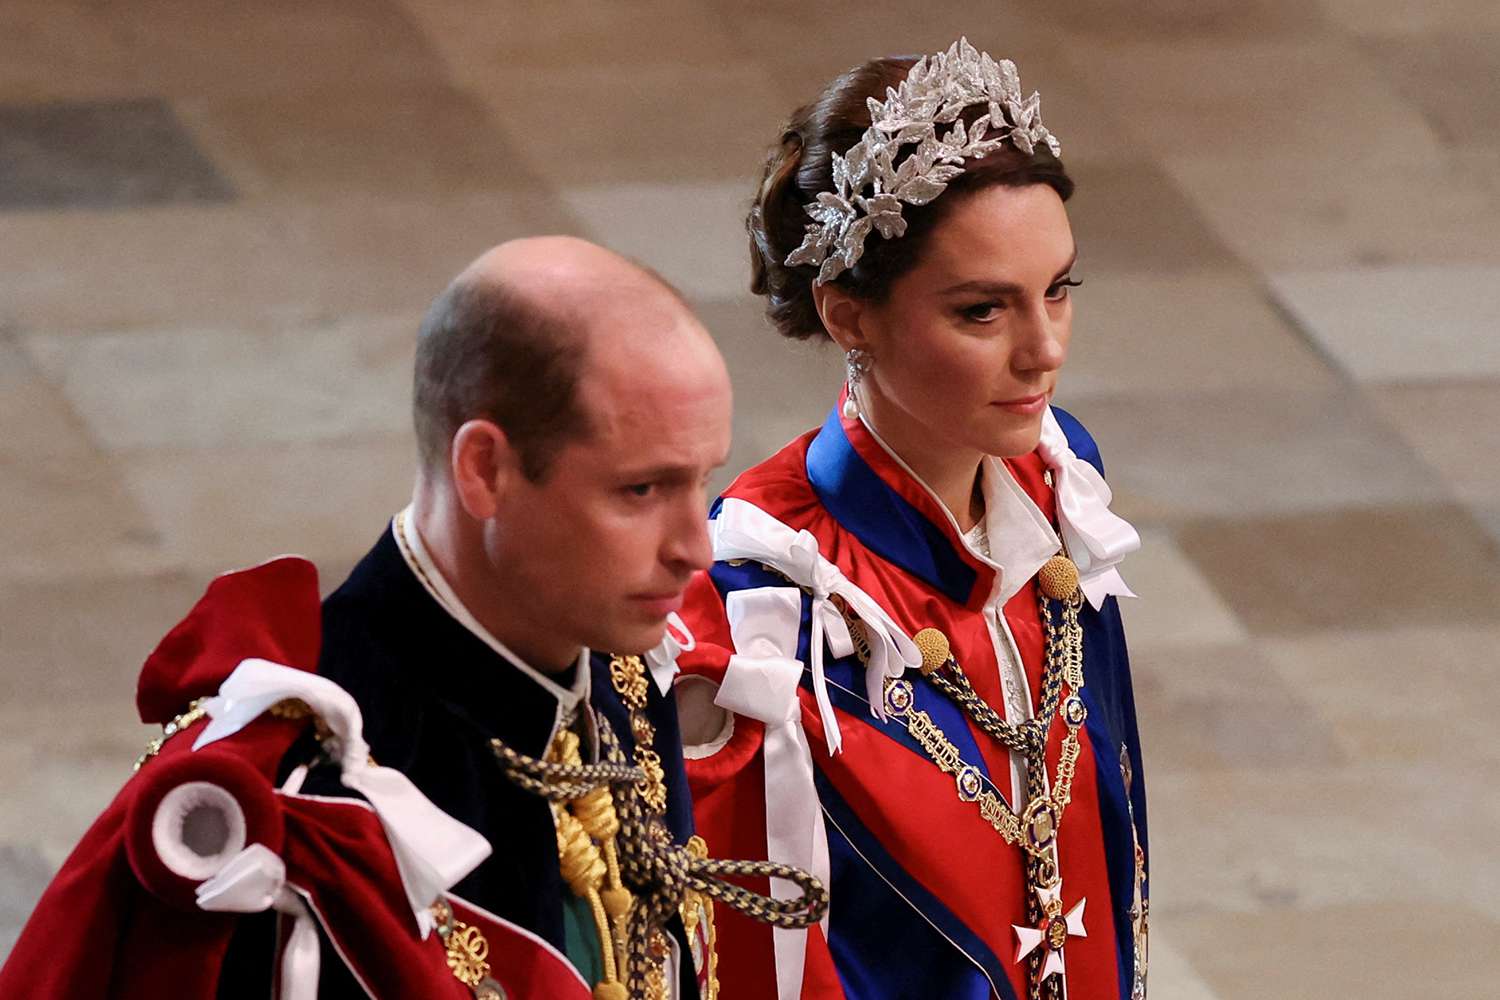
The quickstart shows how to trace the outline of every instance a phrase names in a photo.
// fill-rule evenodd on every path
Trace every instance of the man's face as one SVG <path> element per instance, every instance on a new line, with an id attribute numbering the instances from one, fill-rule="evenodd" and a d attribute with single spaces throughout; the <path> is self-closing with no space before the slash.
<path id="1" fill-rule="evenodd" d="M 486 553 L 505 601 L 542 650 L 551 650 L 563 661 L 581 645 L 617 653 L 641 653 L 661 642 L 668 614 L 679 609 L 689 578 L 712 562 L 706 524 L 706 483 L 713 470 L 724 462 L 730 445 L 731 399 L 727 376 L 710 343 L 677 332 L 665 342 L 692 348 L 650 350 L 651 338 L 621 347 L 613 340 L 589 352 L 578 392 L 591 426 L 585 436 L 560 447 L 540 482 L 517 480 L 486 532 Z M 556 669 L 561 661 L 536 666 Z M 684 312 L 679 322 L 694 323 Z"/>

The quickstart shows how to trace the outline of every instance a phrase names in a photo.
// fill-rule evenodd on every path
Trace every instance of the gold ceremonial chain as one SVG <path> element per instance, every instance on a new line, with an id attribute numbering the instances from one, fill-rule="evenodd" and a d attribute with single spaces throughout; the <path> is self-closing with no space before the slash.
<path id="1" fill-rule="evenodd" d="M 204 717 L 206 713 L 203 705 L 207 698 L 200 698 L 191 702 L 188 709 L 164 724 L 161 736 L 151 740 L 133 765 L 133 771 L 138 771 L 149 760 L 159 754 L 166 742 L 173 736 L 189 727 Z"/>
<path id="2" fill-rule="evenodd" d="M 1026 806 L 1018 812 L 987 786 L 979 768 L 964 760 L 958 748 L 926 712 L 916 708 L 912 682 L 891 678 L 885 684 L 884 703 L 887 712 L 899 721 L 940 769 L 954 777 L 959 800 L 975 803 L 983 819 L 1009 844 L 1018 844 L 1027 852 L 1028 915 L 1044 948 L 1031 947 L 1029 966 L 1030 1000 L 1050 1000 L 1061 996 L 1060 982 L 1047 971 L 1050 953 L 1060 953 L 1072 926 L 1081 929 L 1081 909 L 1065 915 L 1061 895 L 1061 878 L 1057 858 L 1057 836 L 1071 793 L 1081 748 L 1079 732 L 1088 714 L 1080 693 L 1084 685 L 1081 623 L 1078 618 L 1082 600 L 1076 566 L 1064 555 L 1051 558 L 1038 573 L 1039 603 L 1046 648 L 1040 713 L 1020 725 L 1007 723 L 977 695 L 943 634 L 935 628 L 921 629 L 913 638 L 923 656 L 922 673 L 988 735 L 1026 760 Z M 1045 751 L 1052 716 L 1060 716 L 1066 728 L 1055 779 L 1047 788 Z M 869 649 L 858 620 L 849 620 L 857 653 L 867 661 Z M 1055 619 L 1049 599 L 1061 605 L 1061 622 Z M 1064 683 L 1069 689 L 1068 698 L 1061 697 Z"/>
<path id="3" fill-rule="evenodd" d="M 164 724 L 162 735 L 151 740 L 143 752 L 134 763 L 133 770 L 138 772 L 145 763 L 160 753 L 167 741 L 203 718 L 207 715 L 206 704 L 208 698 L 204 697 L 193 700 L 186 711 Z M 315 715 L 310 707 L 300 699 L 292 698 L 276 702 L 267 709 L 267 713 L 277 718 L 298 720 L 311 717 L 315 725 L 315 734 L 320 745 L 332 734 L 323 720 Z"/>
<path id="4" fill-rule="evenodd" d="M 639 763 L 629 765 L 614 730 L 602 716 L 596 716 L 601 764 L 582 764 L 577 735 L 566 729 L 556 737 L 545 761 L 524 756 L 495 739 L 490 744 L 506 776 L 524 789 L 550 800 L 557 820 L 560 862 L 571 891 L 590 902 L 604 953 L 605 978 L 595 989 L 596 1000 L 654 1000 L 665 995 L 665 962 L 671 954 L 665 926 L 673 915 L 681 915 L 686 926 L 708 921 L 708 998 L 717 995 L 713 952 L 711 900 L 717 900 L 758 921 L 787 929 L 804 928 L 820 920 L 828 905 L 827 889 L 815 877 L 794 867 L 775 863 L 709 859 L 701 842 L 675 845 L 662 819 L 665 806 L 665 779 Z M 649 680 L 640 658 L 629 656 L 611 663 L 611 680 L 631 710 L 632 735 L 656 735 L 643 713 Z M 804 891 L 793 900 L 769 899 L 724 879 L 765 876 L 790 880 Z M 661 771 L 660 757 L 653 752 L 635 758 Z"/>
<path id="5" fill-rule="evenodd" d="M 457 920 L 450 905 L 445 901 L 440 899 L 429 908 L 436 924 L 439 936 L 445 947 L 447 964 L 454 977 L 472 990 L 476 1000 L 509 1000 L 508 995 L 501 985 L 490 975 L 491 965 L 488 960 L 489 946 L 480 929 Z"/>

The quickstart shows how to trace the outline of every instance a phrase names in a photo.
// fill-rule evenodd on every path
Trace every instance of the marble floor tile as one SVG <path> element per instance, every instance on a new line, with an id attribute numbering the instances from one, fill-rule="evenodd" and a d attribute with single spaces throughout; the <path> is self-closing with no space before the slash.
<path id="1" fill-rule="evenodd" d="M 1308 156 L 1251 158 L 1203 147 L 1177 146 L 1164 152 L 1165 169 L 1190 198 L 1218 236 L 1241 257 L 1265 270 L 1315 270 L 1341 267 L 1500 261 L 1500 248 L 1493 236 L 1500 224 L 1500 153 L 1446 149 L 1438 153 L 1399 145 L 1366 162 L 1353 162 L 1333 148 Z"/>
<path id="2" fill-rule="evenodd" d="M 1272 273 L 1269 284 L 1280 303 L 1333 360 L 1360 381 L 1382 380 L 1403 381 L 1452 378 L 1500 377 L 1500 343 L 1493 333 L 1500 324 L 1500 266 L 1409 266 L 1330 271 Z"/>
<path id="3" fill-rule="evenodd" d="M 1114 39 L 1174 39 L 1178 38 L 1249 39 L 1293 39 L 1318 33 L 1323 23 L 1316 6 L 1289 0 L 1206 0 L 1164 0 L 1146 5 L 1125 0 L 1054 0 L 1046 5 L 1047 16 L 1066 28 L 1070 35 Z"/>
<path id="4" fill-rule="evenodd" d="M 1217 269 L 1164 276 L 1141 272 L 1123 275 L 1092 267 L 1092 254 L 1087 252 L 1075 272 L 1086 284 L 1074 291 L 1073 337 L 1060 384 L 1067 398 L 1101 394 L 1198 392 L 1259 387 L 1316 391 L 1334 389 L 1338 378 L 1298 332 L 1286 322 L 1256 278 L 1238 269 Z"/>
<path id="5" fill-rule="evenodd" d="M 37 901 L 53 876 L 52 868 L 38 850 L 28 845 L 0 844 L 0 964 L 4 961 Z"/>
<path id="6" fill-rule="evenodd" d="M 1249 519 L 1271 515 L 1432 502 L 1446 498 L 1446 489 L 1414 459 L 1413 451 L 1354 389 L 1300 392 L 1276 388 L 1223 390 L 1215 392 L 1071 397 L 1065 380 L 1056 402 L 1079 417 L 1100 444 L 1117 509 L 1125 518 L 1147 522 L 1198 517 Z"/>
<path id="7" fill-rule="evenodd" d="M 1107 164 L 1086 162 L 1069 167 L 1077 188 L 1067 207 L 1078 248 L 1080 273 L 1091 271 L 1134 272 L 1177 272 L 1201 268 L 1227 268 L 1236 264 L 1233 256 L 1205 223 L 1196 208 L 1158 166 L 1148 163 Z"/>
<path id="8" fill-rule="evenodd" d="M 38 458 L 70 459 L 85 463 L 92 461 L 98 453 L 81 420 L 57 385 L 47 380 L 13 336 L 0 333 L 0 426 L 6 429 L 0 436 L 0 462 L 19 463 Z"/>
<path id="9" fill-rule="evenodd" d="M 1191 964 L 1176 946 L 1174 924 L 1170 910 L 1160 907 L 1153 907 L 1150 918 L 1148 995 L 1154 1000 L 1230 1000 L 1216 992 L 1196 973 Z"/>
<path id="10" fill-rule="evenodd" d="M 87 0 L 58 0 L 46 3 L 8 2 L 0 6 L 0 104 L 51 101 L 98 101 L 111 98 L 142 97 L 151 92 L 142 88 L 133 51 L 111 29 L 107 12 Z"/>
<path id="11" fill-rule="evenodd" d="M 1044 120 L 1063 146 L 1063 159 L 1071 175 L 1077 178 L 1094 166 L 1103 168 L 1152 164 L 1158 151 L 1149 142 L 1145 142 L 1124 122 L 1122 112 L 1129 113 L 1095 91 L 1087 76 L 1069 63 L 1059 49 L 1038 50 L 1033 61 L 1017 64 L 1028 78 L 1025 86 L 1042 94 Z M 1034 85 L 1029 78 L 1034 73 L 1039 81 Z"/>
<path id="12" fill-rule="evenodd" d="M 126 490 L 118 468 L 109 456 L 88 449 L 86 444 L 60 442 L 57 455 L 46 453 L 22 456 L 0 455 L 0 508 L 8 512 L 0 521 L 0 550 L 6 554 L 0 573 L 8 580 L 44 580 L 85 576 L 97 573 L 153 573 L 167 568 L 157 532 Z"/>
<path id="13" fill-rule="evenodd" d="M 1141 645 L 1236 644 L 1246 639 L 1247 633 L 1233 611 L 1181 551 L 1169 533 L 1158 530 L 1141 530 L 1142 548 L 1121 564 L 1120 570 L 1138 599 L 1121 599 L 1120 609 L 1132 647 Z"/>
<path id="14" fill-rule="evenodd" d="M 756 64 L 739 59 L 706 68 L 671 64 L 638 66 L 627 73 L 605 64 L 543 68 L 508 66 L 469 76 L 469 87 L 486 103 L 532 171 L 556 186 L 574 186 L 629 182 L 711 181 L 733 176 L 759 177 L 769 147 L 779 142 L 780 128 L 793 107 L 780 96 L 770 72 Z M 580 127 L 571 124 L 583 107 L 593 121 L 620 123 L 618 128 Z"/>
<path id="15" fill-rule="evenodd" d="M 254 207 L 162 208 L 130 213 L 75 213 L 7 218 L 7 239 L 0 241 L 0 323 L 23 328 L 79 331 L 166 327 L 175 324 L 218 327 L 319 323 L 344 313 L 420 312 L 462 267 L 491 245 L 516 236 L 572 231 L 571 217 L 553 202 L 524 190 L 407 197 L 354 195 L 258 202 Z M 86 275 L 89 294 L 79 294 Z"/>
<path id="16" fill-rule="evenodd" d="M 1489 547 L 1475 544 L 1484 532 L 1460 506 L 1433 502 L 1423 506 L 1389 506 L 1255 517 L 1216 518 L 1184 524 L 1176 534 L 1181 548 L 1237 612 L 1253 634 L 1296 634 L 1332 629 L 1374 629 L 1393 623 L 1438 627 L 1500 622 L 1500 562 Z"/>
<path id="17" fill-rule="evenodd" d="M 1408 37 L 1366 39 L 1363 47 L 1369 58 L 1393 79 L 1400 96 L 1422 111 L 1436 134 L 1446 143 L 1469 147 L 1480 146 L 1500 150 L 1500 112 L 1492 98 L 1500 79 L 1500 21 L 1484 30 L 1473 24 L 1457 26 L 1445 31 L 1423 33 L 1415 43 Z"/>
<path id="18" fill-rule="evenodd" d="M 1471 507 L 1470 512 L 1476 520 L 1488 534 L 1492 542 L 1492 551 L 1500 557 L 1500 504 Z"/>
<path id="19" fill-rule="evenodd" d="M 1140 42 L 1077 39 L 1065 48 L 1071 64 L 1096 92 L 1110 99 L 1125 121 L 1143 141 L 1166 156 L 1208 151 L 1253 160 L 1265 158 L 1277 163 L 1336 150 L 1341 161 L 1354 164 L 1393 148 L 1435 154 L 1439 141 L 1419 111 L 1402 100 L 1377 70 L 1357 49 L 1334 36 L 1307 36 L 1288 39 L 1229 41 L 1218 38 L 1197 41 L 1156 39 Z"/>
<path id="20" fill-rule="evenodd" d="M 250 5 L 224 0 L 137 0 L 128 4 L 111 4 L 102 9 L 116 38 L 131 52 L 150 55 L 138 63 L 142 85 L 170 97 L 245 96 L 279 93 L 314 93 L 356 86 L 384 92 L 429 86 L 442 79 L 442 64 L 408 14 L 395 0 L 368 0 L 355 4 L 337 0 L 266 0 Z"/>
<path id="21" fill-rule="evenodd" d="M 1500 427 L 1500 379 L 1420 384 L 1381 383 L 1367 387 L 1367 398 L 1400 433 L 1427 465 L 1437 471 L 1459 499 L 1471 504 L 1500 505 L 1500 464 L 1485 452 L 1486 444 L 1493 442 Z"/>
<path id="22" fill-rule="evenodd" d="M 1287 763 L 1231 770 L 1146 774 L 1150 804 L 1152 910 L 1162 906 L 1178 916 L 1178 929 L 1229 915 L 1288 916 L 1332 907 L 1390 905 L 1413 911 L 1435 901 L 1487 921 L 1500 920 L 1500 862 L 1492 838 L 1495 807 L 1481 791 L 1494 767 L 1460 760 L 1403 767 L 1357 761 L 1328 767 L 1314 760 L 1300 769 Z M 1217 989 L 1225 988 L 1211 974 L 1203 952 L 1179 934 L 1177 942 L 1196 970 Z M 1283 996 L 1280 990 L 1250 995 Z"/>
<path id="23" fill-rule="evenodd" d="M 1487 0 L 1445 0 L 1441 3 L 1415 4 L 1400 0 L 1317 0 L 1317 4 L 1329 20 L 1341 30 L 1355 35 L 1395 37 L 1415 36 L 1411 43 L 1420 44 L 1422 37 L 1431 32 L 1485 31 L 1500 28 L 1500 9 Z"/>
<path id="24" fill-rule="evenodd" d="M 1145 636 L 1127 622 L 1133 683 L 1148 783 L 1153 776 L 1232 769 L 1295 770 L 1343 765 L 1348 757 L 1314 704 L 1310 704 L 1293 681 L 1282 678 L 1252 643 L 1169 643 Z"/>
<path id="25" fill-rule="evenodd" d="M 559 194 L 585 236 L 654 268 L 686 294 L 699 299 L 731 299 L 745 295 L 750 281 L 744 220 L 755 189 L 755 180 L 749 177 L 718 182 L 634 183 L 564 188 Z M 661 239 L 664 232 L 671 232 L 670 240 Z"/>
<path id="26" fill-rule="evenodd" d="M 325 559 L 344 560 L 363 553 L 374 543 L 392 515 L 409 501 L 416 469 L 415 446 L 409 435 L 327 442 L 263 445 L 201 450 L 172 449 L 123 453 L 122 462 L 132 497 L 150 519 L 163 550 L 176 567 L 213 573 L 256 564 L 281 553 L 300 554 L 319 564 Z"/>
<path id="27" fill-rule="evenodd" d="M 55 102 L 0 105 L 0 211 L 70 208 L 119 208 L 175 202 L 213 202 L 233 200 L 234 188 L 195 144 L 165 103 L 154 98 L 107 102 Z"/>
<path id="28" fill-rule="evenodd" d="M 134 572 L 161 566 L 154 531 L 126 492 L 112 459 L 102 452 L 59 388 L 47 381 L 11 336 L 0 335 L 0 428 L 0 508 L 8 512 L 0 521 L 1 581 L 24 579 L 33 581 L 114 571 Z M 9 650 L 10 636 L 0 628 L 0 656 Z"/>
<path id="29" fill-rule="evenodd" d="M 1362 630 L 1347 629 L 1264 639 L 1259 645 L 1268 667 L 1326 722 L 1329 734 L 1351 759 L 1372 765 L 1389 764 L 1406 766 L 1434 761 L 1463 761 L 1473 765 L 1500 766 L 1500 749 L 1492 738 L 1493 726 L 1486 711 L 1474 711 L 1475 706 L 1500 706 L 1500 626 L 1489 624 L 1408 625 L 1396 616 L 1386 626 Z"/>
<path id="30" fill-rule="evenodd" d="M 1185 924 L 1178 944 L 1215 991 L 1224 998 L 1276 997 L 1280 1000 L 1326 1000 L 1331 997 L 1357 997 L 1363 1000 L 1403 1000 L 1416 996 L 1467 998 L 1475 1000 L 1491 996 L 1497 970 L 1491 945 L 1500 930 L 1500 923 L 1436 902 L 1425 904 L 1378 903 L 1204 918 Z"/>
<path id="31" fill-rule="evenodd" d="M 944 50 L 961 37 L 998 58 L 1010 58 L 1018 64 L 1027 91 L 1042 86 L 1027 75 L 1039 72 L 1032 57 L 1055 44 L 1058 32 L 1039 13 L 1014 4 L 1000 9 L 982 0 L 960 0 L 918 9 L 904 0 L 869 0 L 858 5 L 832 4 L 809 5 L 792 0 L 771 0 L 755 4 L 736 3 L 732 0 L 710 0 L 741 47 L 779 72 L 790 67 L 823 64 L 818 78 L 809 80 L 814 86 L 865 60 L 884 56 L 921 55 Z"/>
<path id="32" fill-rule="evenodd" d="M 45 702 L 0 704 L 0 751 L 0 784 L 8 807 L 0 810 L 0 843 L 23 845 L 39 854 L 49 870 L 58 868 L 83 834 L 132 773 L 132 766 L 152 736 L 160 734 L 160 728 L 142 725 L 129 701 L 84 698 L 64 704 Z M 24 808 L 9 808 L 12 802 L 26 804 Z"/>
<path id="33" fill-rule="evenodd" d="M 535 186 L 522 157 L 497 127 L 479 97 L 440 83 L 382 91 L 359 87 L 333 92 L 323 91 L 312 101 L 304 92 L 205 99 L 184 103 L 203 140 L 251 191 L 315 196 L 326 193 L 444 193 Z"/>
<path id="34" fill-rule="evenodd" d="M 78 699 L 114 702 L 122 713 L 132 713 L 139 668 L 161 638 L 187 614 L 212 578 L 213 573 L 116 576 L 106 576 L 97 571 L 69 579 L 12 581 L 0 576 L 0 703 L 15 705 L 28 703 L 67 704 Z"/>
<path id="35" fill-rule="evenodd" d="M 394 316 L 350 316 L 328 323 L 272 329 L 182 329 L 114 334 L 39 334 L 25 338 L 25 346 L 47 377 L 60 386 L 96 442 L 110 450 L 174 447 L 201 449 L 404 433 L 410 425 L 410 382 L 419 314 Z"/>
<path id="36" fill-rule="evenodd" d="M 454 79 L 465 80 L 470 72 L 505 67 L 540 69 L 611 67 L 622 78 L 643 65 L 713 67 L 742 56 L 740 46 L 717 12 L 702 4 L 684 4 L 670 0 L 641 0 L 627 4 L 602 4 L 586 0 L 512 0 L 503 4 L 476 5 L 466 0 L 403 0 L 410 17 L 421 26 L 431 45 L 441 53 Z M 574 110 L 586 115 L 586 106 Z"/>

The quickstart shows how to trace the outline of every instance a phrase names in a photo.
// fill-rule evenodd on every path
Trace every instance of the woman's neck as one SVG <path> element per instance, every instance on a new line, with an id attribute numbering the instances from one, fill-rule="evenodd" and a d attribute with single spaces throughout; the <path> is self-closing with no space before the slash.
<path id="1" fill-rule="evenodd" d="M 976 450 L 954 446 L 951 441 L 936 440 L 903 412 L 873 392 L 860 392 L 859 404 L 865 419 L 880 438 L 938 498 L 953 516 L 961 532 L 968 532 L 983 517 L 985 506 L 980 485 L 980 470 L 984 455 Z"/>

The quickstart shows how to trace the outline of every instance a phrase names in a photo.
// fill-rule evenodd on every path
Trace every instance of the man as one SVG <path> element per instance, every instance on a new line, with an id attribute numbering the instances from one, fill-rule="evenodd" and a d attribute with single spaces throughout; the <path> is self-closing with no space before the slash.
<path id="1" fill-rule="evenodd" d="M 0 996 L 134 996 L 169 987 L 179 996 L 268 996 L 277 967 L 282 996 L 411 995 L 526 996 L 697 996 L 708 979 L 706 903 L 682 898 L 683 845 L 692 833 L 675 712 L 665 695 L 676 647 L 692 639 L 667 633 L 691 575 L 709 564 L 704 485 L 729 448 L 731 389 L 720 354 L 680 297 L 657 277 L 605 250 L 571 238 L 535 238 L 506 243 L 481 256 L 433 303 L 419 333 L 413 402 L 421 464 L 413 498 L 321 610 L 321 643 L 310 566 L 287 559 L 221 578 L 146 663 L 138 701 L 145 720 L 169 722 L 139 770 L 50 887 L 0 975 Z"/>

